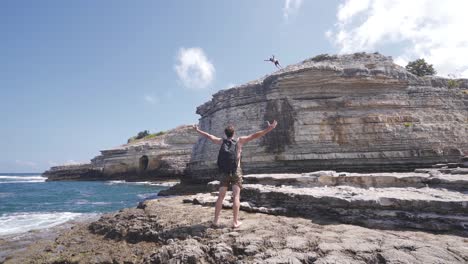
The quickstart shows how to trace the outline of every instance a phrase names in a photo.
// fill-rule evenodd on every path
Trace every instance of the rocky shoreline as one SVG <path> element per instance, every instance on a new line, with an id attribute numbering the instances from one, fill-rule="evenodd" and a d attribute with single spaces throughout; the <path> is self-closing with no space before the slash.
<path id="1" fill-rule="evenodd" d="M 231 210 L 222 211 L 222 227 L 212 228 L 211 223 L 218 184 L 216 162 L 218 147 L 199 137 L 190 126 L 182 126 L 150 140 L 139 141 L 103 151 L 88 164 L 52 168 L 44 174 L 51 180 L 123 180 L 130 181 L 178 178 L 181 183 L 161 192 L 158 199 L 148 200 L 132 208 L 105 215 L 93 223 L 78 224 L 60 233 L 54 240 L 38 240 L 22 252 L 10 254 L 4 263 L 310 263 L 468 263 L 468 257 L 468 111 L 468 80 L 457 80 L 460 87 L 449 87 L 447 79 L 436 77 L 417 77 L 394 63 L 391 58 L 377 53 L 357 53 L 345 55 L 321 55 L 290 66 L 258 80 L 216 93 L 210 101 L 197 108 L 202 129 L 220 137 L 227 123 L 235 123 L 238 135 L 245 135 L 261 129 L 265 120 L 278 120 L 278 127 L 265 137 L 244 146 L 242 162 L 245 175 L 241 199 L 241 220 L 245 223 L 238 229 L 230 228 Z M 226 209 L 233 207 L 228 198 L 222 206 Z"/>
<path id="2" fill-rule="evenodd" d="M 86 217 L 81 217 L 77 219 L 52 227 L 44 229 L 37 230 L 33 230 L 25 233 L 17 234 L 13 234 L 0 236 L 0 263 L 4 263 L 7 258 L 12 258 L 9 256 L 20 256 L 26 252 L 28 252 L 28 248 L 38 243 L 44 244 L 49 243 L 53 243 L 58 236 L 71 229 L 79 225 L 84 225 L 89 224 L 99 219 L 100 216 L 98 214 Z M 24 260 L 27 264 L 29 260 Z"/>
<path id="3" fill-rule="evenodd" d="M 64 231 L 53 241 L 37 241 L 26 250 L 9 256 L 4 263 L 466 263 L 468 259 L 468 238 L 454 233 L 435 233 L 405 229 L 375 229 L 340 223 L 318 215 L 312 220 L 300 217 L 291 217 L 241 211 L 240 215 L 243 225 L 237 229 L 230 228 L 231 210 L 222 210 L 221 228 L 210 227 L 214 209 L 208 206 L 196 205 L 182 201 L 193 201 L 197 196 L 181 196 L 146 201 L 135 208 L 124 209 L 118 212 L 104 215 L 99 220 L 89 224 L 78 224 Z"/>
<path id="4" fill-rule="evenodd" d="M 197 189 L 203 192 L 192 195 L 168 196 L 142 202 L 135 208 L 129 208 L 103 215 L 98 221 L 82 223 L 55 231 L 58 235 L 51 236 L 29 243 L 27 249 L 11 251 L 4 263 L 240 263 L 466 263 L 468 259 L 468 168 L 450 168 L 438 165 L 439 168 L 420 169 L 410 173 L 375 173 L 365 174 L 329 171 L 321 171 L 299 174 L 259 174 L 245 175 L 241 199 L 241 227 L 235 230 L 231 226 L 232 197 L 228 194 L 223 206 L 221 226 L 217 228 L 212 227 L 213 208 L 216 198 L 217 181 L 206 185 L 184 189 L 183 185 L 172 190 L 186 193 Z M 13 248 L 15 244 L 2 241 L 3 248 Z"/>

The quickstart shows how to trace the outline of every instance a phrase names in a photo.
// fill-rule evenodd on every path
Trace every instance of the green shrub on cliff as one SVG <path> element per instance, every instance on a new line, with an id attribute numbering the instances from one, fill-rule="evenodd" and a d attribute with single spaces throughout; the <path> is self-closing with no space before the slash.
<path id="1" fill-rule="evenodd" d="M 459 88 L 461 84 L 461 80 L 457 80 L 458 74 L 450 73 L 452 74 L 448 74 L 449 80 L 448 79 L 447 84 L 448 88 Z"/>
<path id="2" fill-rule="evenodd" d="M 449 81 L 448 79 L 447 86 L 448 84 L 448 88 L 458 88 L 460 85 L 459 81 L 454 79 L 450 79 Z"/>
<path id="3" fill-rule="evenodd" d="M 433 65 L 428 63 L 422 58 L 408 63 L 405 68 L 410 72 L 415 75 L 422 77 L 423 76 L 430 75 L 434 75 L 437 73 L 433 67 Z"/>
<path id="4" fill-rule="evenodd" d="M 162 131 L 155 133 L 150 134 L 148 130 L 146 130 L 139 132 L 137 135 L 132 137 L 127 140 L 127 143 L 130 143 L 136 140 L 145 139 L 149 139 L 154 138 L 158 136 L 164 135 L 167 132 L 163 131 Z"/>
<path id="5" fill-rule="evenodd" d="M 148 135 L 143 138 L 144 139 L 149 139 L 157 137 L 165 134 L 167 132 L 163 131 L 161 131 L 156 133 L 150 134 Z"/>
<path id="6" fill-rule="evenodd" d="M 144 138 L 149 135 L 150 135 L 149 131 L 147 130 L 143 130 L 145 131 L 139 131 L 137 135 L 132 137 L 128 139 L 127 143 L 129 143 L 136 140 Z"/>
<path id="7" fill-rule="evenodd" d="M 145 137 L 151 134 L 149 132 L 148 130 L 144 130 L 144 131 L 139 132 L 136 137 L 136 139 L 140 139 Z"/>
<path id="8" fill-rule="evenodd" d="M 410 122 L 405 122 L 404 125 L 407 129 L 408 128 L 412 126 L 413 124 Z"/>

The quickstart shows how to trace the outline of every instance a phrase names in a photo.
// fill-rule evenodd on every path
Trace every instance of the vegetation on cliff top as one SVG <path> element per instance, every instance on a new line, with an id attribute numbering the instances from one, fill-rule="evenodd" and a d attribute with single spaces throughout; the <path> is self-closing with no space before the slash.
<path id="1" fill-rule="evenodd" d="M 145 140 L 153 138 L 166 134 L 166 131 L 160 131 L 156 133 L 151 133 L 147 130 L 143 130 L 145 131 L 139 131 L 137 135 L 132 137 L 127 140 L 127 143 L 129 143 L 133 142 L 137 140 Z"/>
<path id="2" fill-rule="evenodd" d="M 414 61 L 409 62 L 406 66 L 405 68 L 410 72 L 415 75 L 422 77 L 423 76 L 430 75 L 434 75 L 437 73 L 435 69 L 434 70 L 433 65 L 426 62 L 425 59 L 421 58 Z"/>

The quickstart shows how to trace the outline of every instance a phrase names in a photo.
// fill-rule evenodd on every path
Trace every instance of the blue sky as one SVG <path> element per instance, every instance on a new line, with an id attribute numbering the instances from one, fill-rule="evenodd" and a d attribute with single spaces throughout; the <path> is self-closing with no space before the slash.
<path id="1" fill-rule="evenodd" d="M 366 1 L 366 6 L 352 0 L 309 1 L 305 0 L 179 1 L 122 1 L 118 0 L 42 1 L 5 0 L 0 2 L 0 99 L 0 144 L 2 151 L 0 155 L 0 172 L 43 171 L 51 166 L 64 163 L 85 162 L 99 154 L 99 150 L 124 144 L 128 138 L 143 130 L 154 132 L 171 129 L 182 124 L 195 124 L 199 118 L 195 113 L 196 107 L 211 98 L 211 94 L 234 84 L 241 84 L 274 71 L 274 66 L 263 61 L 274 53 L 283 65 L 295 63 L 318 54 L 377 50 L 386 55 L 392 55 L 401 63 L 423 54 L 429 53 L 440 46 L 429 47 L 419 53 L 409 49 L 417 40 L 409 33 L 396 35 L 393 28 L 383 27 L 388 34 L 364 27 L 380 10 L 372 0 Z M 462 73 L 466 68 L 465 60 L 454 66 Z M 430 13 L 419 15 L 424 20 Z M 384 26 L 388 21 L 378 21 Z"/>

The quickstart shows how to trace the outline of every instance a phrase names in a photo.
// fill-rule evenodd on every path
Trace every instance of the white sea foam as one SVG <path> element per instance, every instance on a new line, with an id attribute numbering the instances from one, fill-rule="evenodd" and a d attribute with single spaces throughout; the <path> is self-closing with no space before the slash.
<path id="1" fill-rule="evenodd" d="M 143 194 L 138 194 L 137 197 L 139 197 L 141 199 L 156 198 L 158 197 L 157 193 L 147 193 Z"/>
<path id="2" fill-rule="evenodd" d="M 124 180 L 116 180 L 114 181 L 107 181 L 106 184 L 109 185 L 120 184 L 139 185 L 149 185 L 154 186 L 169 187 L 173 186 L 179 182 L 172 181 L 170 182 L 153 182 L 149 181 L 135 182 L 128 182 Z"/>
<path id="3" fill-rule="evenodd" d="M 32 182 L 30 183 L 38 182 L 42 182 L 46 181 L 47 178 L 40 176 L 0 176 L 0 183 L 27 183 Z"/>
<path id="4" fill-rule="evenodd" d="M 28 181 L 12 181 L 4 182 L 0 182 L 0 184 L 5 184 L 20 183 L 36 183 L 45 182 L 45 180 L 32 180 Z"/>
<path id="5" fill-rule="evenodd" d="M 80 213 L 62 212 L 57 212 L 55 213 L 18 213 L 4 214 L 0 216 L 0 235 L 6 235 L 23 233 L 25 232 L 53 227 L 64 223 L 68 221 L 76 219 L 85 215 Z"/>
<path id="6" fill-rule="evenodd" d="M 84 199 L 81 199 L 73 201 L 74 204 L 79 205 L 108 205 L 113 203 L 111 202 L 92 202 Z"/>
<path id="7" fill-rule="evenodd" d="M 153 182 L 145 181 L 143 182 L 126 182 L 127 184 L 134 185 L 151 185 L 152 183 Z"/>
<path id="8" fill-rule="evenodd" d="M 150 185 L 165 187 L 171 187 L 179 183 L 179 182 L 172 181 L 170 182 L 152 182 Z"/>
<path id="9" fill-rule="evenodd" d="M 149 185 L 153 183 L 148 181 L 140 182 L 130 182 L 123 180 L 115 180 L 113 181 L 107 181 L 106 184 L 109 185 L 121 184 L 136 185 Z"/>
<path id="10" fill-rule="evenodd" d="M 108 181 L 104 184 L 108 185 L 121 184 L 127 183 L 123 180 L 116 180 L 114 181 Z"/>

